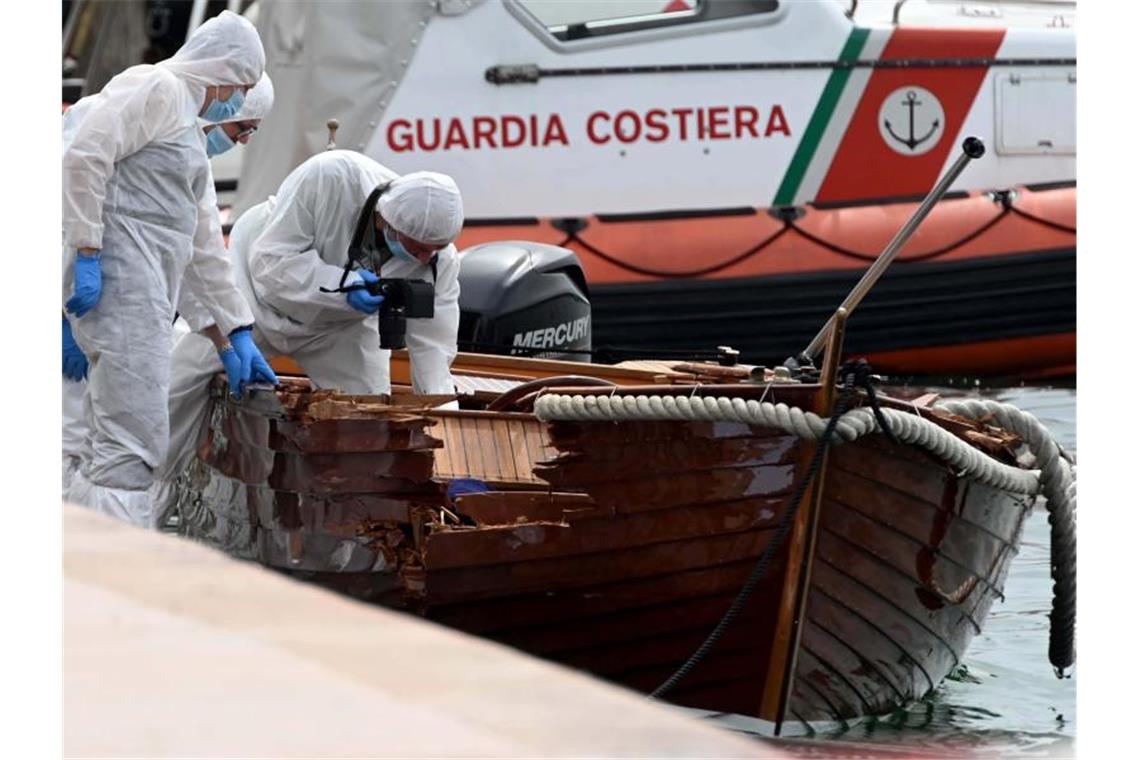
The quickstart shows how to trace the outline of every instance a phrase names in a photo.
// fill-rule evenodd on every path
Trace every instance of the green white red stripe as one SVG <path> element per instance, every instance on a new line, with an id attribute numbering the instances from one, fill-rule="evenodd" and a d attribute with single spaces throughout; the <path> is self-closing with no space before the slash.
<path id="1" fill-rule="evenodd" d="M 986 77 L 986 68 L 909 68 L 833 69 L 775 196 L 774 206 L 802 205 L 814 201 L 831 202 L 923 194 L 933 186 Z M 851 32 L 840 53 L 839 61 L 923 58 L 992 58 L 1004 39 L 1004 30 L 855 29 Z M 936 95 L 946 116 L 935 147 L 919 155 L 906 155 L 886 144 L 878 128 L 879 111 L 885 99 L 896 89 L 920 86 Z"/>

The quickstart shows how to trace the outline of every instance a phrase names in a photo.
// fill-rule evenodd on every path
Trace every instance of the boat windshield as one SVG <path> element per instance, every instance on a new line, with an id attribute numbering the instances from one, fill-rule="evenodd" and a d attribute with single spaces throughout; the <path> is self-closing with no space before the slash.
<path id="1" fill-rule="evenodd" d="M 683 24 L 688 24 L 753 14 L 774 12 L 779 6 L 777 0 L 652 0 L 582 0 L 570 4 L 562 0 L 517 0 L 517 4 L 523 7 L 555 37 L 561 40 L 575 40 Z"/>

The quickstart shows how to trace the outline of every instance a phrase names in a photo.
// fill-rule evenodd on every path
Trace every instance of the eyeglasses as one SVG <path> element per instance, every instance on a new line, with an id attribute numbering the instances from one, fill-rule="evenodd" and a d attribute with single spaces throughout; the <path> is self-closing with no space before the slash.
<path id="1" fill-rule="evenodd" d="M 258 130 L 258 126 L 253 124 L 244 124 L 240 122 L 235 122 L 240 131 L 234 139 L 238 141 L 251 136 Z"/>

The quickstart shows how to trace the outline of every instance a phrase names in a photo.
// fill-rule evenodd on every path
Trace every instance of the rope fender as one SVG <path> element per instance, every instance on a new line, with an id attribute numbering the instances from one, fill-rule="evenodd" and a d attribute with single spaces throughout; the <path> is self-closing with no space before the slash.
<path id="1" fill-rule="evenodd" d="M 942 402 L 935 407 L 965 417 L 978 420 L 992 419 L 998 426 L 1017 433 L 1026 443 L 1040 468 L 1041 494 L 1045 497 L 1050 527 L 1050 572 L 1053 583 L 1053 601 L 1050 616 L 1049 658 L 1058 678 L 1063 678 L 1075 661 L 1076 574 L 1076 471 L 1048 431 L 1035 416 L 1012 405 L 990 400 L 968 399 Z"/>
<path id="2" fill-rule="evenodd" d="M 635 421 L 728 421 L 779 429 L 805 439 L 819 440 L 831 420 L 783 403 L 759 402 L 753 399 L 676 396 L 588 396 L 549 394 L 539 397 L 535 404 L 535 415 L 543 421 L 584 421 L 607 422 Z M 897 439 L 925 449 L 947 462 L 959 472 L 994 487 L 1022 494 L 1036 494 L 1039 490 L 1038 472 L 1012 467 L 989 457 L 932 422 L 915 415 L 891 409 L 882 409 L 881 413 Z M 868 434 L 882 431 L 871 408 L 862 407 L 845 412 L 837 422 L 831 443 L 836 444 L 854 441 Z"/>
<path id="3" fill-rule="evenodd" d="M 996 488 L 1020 494 L 1045 496 L 1051 530 L 1051 573 L 1054 595 L 1050 621 L 1049 659 L 1060 679 L 1075 660 L 1076 535 L 1075 530 L 1076 483 L 1075 470 L 1045 427 L 1033 415 L 1014 406 L 990 400 L 970 399 L 941 401 L 935 408 L 966 418 L 988 422 L 1019 435 L 1033 455 L 1040 470 L 1027 470 L 1004 464 L 973 447 L 931 421 L 916 415 L 893 409 L 879 410 L 896 439 L 925 449 L 953 467 L 960 476 L 966 476 Z M 542 421 L 603 422 L 640 421 L 727 421 L 779 429 L 805 439 L 820 440 L 831 420 L 783 403 L 773 403 L 735 397 L 577 395 L 549 394 L 538 397 L 533 410 Z M 862 407 L 843 413 L 836 422 L 830 441 L 833 445 L 854 441 L 865 435 L 883 431 L 870 408 Z"/>

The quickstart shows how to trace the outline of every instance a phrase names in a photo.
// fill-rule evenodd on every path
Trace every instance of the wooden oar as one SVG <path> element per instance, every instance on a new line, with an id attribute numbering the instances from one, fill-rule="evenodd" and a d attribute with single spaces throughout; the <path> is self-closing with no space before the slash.
<path id="1" fill-rule="evenodd" d="M 941 199 L 969 162 L 982 156 L 986 150 L 983 143 L 978 137 L 967 137 L 962 146 L 962 153 L 926 197 L 912 216 L 898 232 L 841 304 L 849 316 L 875 284 L 936 203 Z M 820 330 L 800 356 L 801 362 L 805 358 L 812 362 L 824 346 L 833 327 L 834 314 Z"/>

